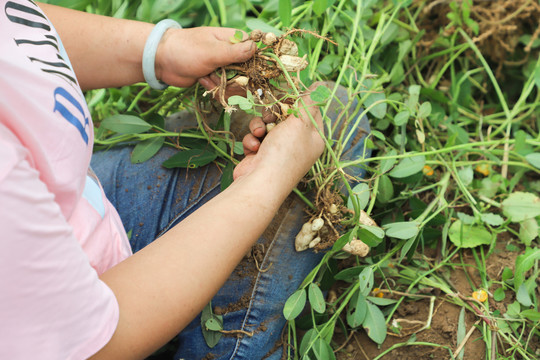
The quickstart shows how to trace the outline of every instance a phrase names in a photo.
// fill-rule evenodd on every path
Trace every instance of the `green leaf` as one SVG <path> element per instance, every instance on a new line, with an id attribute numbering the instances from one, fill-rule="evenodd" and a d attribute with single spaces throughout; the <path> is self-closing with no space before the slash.
<path id="1" fill-rule="evenodd" d="M 317 71 L 326 76 L 330 75 L 333 71 L 337 70 L 339 66 L 342 62 L 343 61 L 343 57 L 339 55 L 335 54 L 328 54 L 320 61 L 318 62 L 317 67 Z"/>
<path id="2" fill-rule="evenodd" d="M 471 184 L 474 178 L 473 170 L 471 166 L 468 166 L 458 170 L 458 176 L 465 186 L 467 186 Z"/>
<path id="3" fill-rule="evenodd" d="M 289 27 L 291 22 L 292 8 L 292 1 L 290 0 L 279 0 L 279 15 L 283 26 L 285 27 Z"/>
<path id="4" fill-rule="evenodd" d="M 410 116 L 410 112 L 408 110 L 404 110 L 396 114 L 396 115 L 394 118 L 394 123 L 396 126 L 400 126 L 405 124 L 407 123 Z"/>
<path id="5" fill-rule="evenodd" d="M 354 207 L 352 198 L 355 198 L 358 203 L 359 203 L 360 209 L 364 209 L 367 205 L 369 201 L 370 197 L 370 191 L 369 186 L 365 183 L 359 183 L 352 189 L 352 193 L 349 197 L 347 204 L 347 207 L 352 210 L 354 210 Z"/>
<path id="6" fill-rule="evenodd" d="M 531 153 L 527 155 L 526 154 L 525 158 L 530 164 L 539 169 L 540 169 L 540 153 Z"/>
<path id="7" fill-rule="evenodd" d="M 380 42 L 381 46 L 387 45 L 391 42 L 396 39 L 396 38 L 399 33 L 400 28 L 395 24 L 394 23 L 390 23 L 385 27 L 386 29 L 383 33 L 381 37 Z"/>
<path id="8" fill-rule="evenodd" d="M 513 222 L 520 222 L 526 219 L 533 218 L 540 215 L 540 199 L 538 196 L 531 193 L 521 192 L 514 192 L 507 197 L 502 203 L 502 208 L 504 215 L 508 217 Z"/>
<path id="9" fill-rule="evenodd" d="M 522 283 L 519 287 L 517 292 L 516 293 L 516 300 L 522 305 L 526 307 L 530 307 L 533 304 L 530 297 L 526 287 L 524 283 Z"/>
<path id="10" fill-rule="evenodd" d="M 494 237 L 491 233 L 482 226 L 478 225 L 466 225 L 461 222 L 461 220 L 456 220 L 451 226 L 448 233 L 450 240 L 457 246 L 463 248 L 471 248 L 482 245 L 487 245 L 492 243 Z"/>
<path id="11" fill-rule="evenodd" d="M 382 159 L 380 165 L 381 169 L 381 173 L 385 173 L 391 169 L 397 161 L 397 159 L 395 158 L 390 158 L 386 159 Z M 397 154 L 396 150 L 392 149 L 386 155 L 386 156 L 391 157 L 393 157 L 397 155 Z"/>
<path id="12" fill-rule="evenodd" d="M 308 288 L 308 298 L 313 310 L 319 313 L 324 313 L 326 309 L 326 305 L 325 301 L 324 296 L 320 288 L 315 283 L 311 283 Z"/>
<path id="13" fill-rule="evenodd" d="M 212 331 L 206 329 L 206 322 L 211 319 L 216 319 L 222 323 L 222 318 L 220 315 L 219 317 L 213 314 L 210 302 L 203 310 L 201 316 L 201 328 L 205 341 L 210 348 L 214 348 L 219 341 L 222 335 L 222 333 L 218 331 Z"/>
<path id="14" fill-rule="evenodd" d="M 246 26 L 251 30 L 259 29 L 260 30 L 264 32 L 271 32 L 278 36 L 282 35 L 284 31 L 278 30 L 278 29 L 274 27 L 269 25 L 261 19 L 249 18 L 246 22 Z"/>
<path id="15" fill-rule="evenodd" d="M 418 117 L 421 118 L 425 119 L 426 118 L 430 115 L 432 110 L 431 103 L 429 102 L 423 102 L 418 111 Z"/>
<path id="16" fill-rule="evenodd" d="M 251 102 L 248 98 L 237 95 L 234 95 L 228 98 L 228 105 L 232 106 L 237 105 L 243 110 L 248 110 L 252 109 L 253 105 L 252 100 Z"/>
<path id="17" fill-rule="evenodd" d="M 329 88 L 325 86 L 321 85 L 311 92 L 310 97 L 315 103 L 326 103 L 328 100 L 331 94 L 331 92 Z"/>
<path id="18" fill-rule="evenodd" d="M 374 226 L 369 228 L 368 229 L 366 225 L 361 225 L 362 229 L 361 227 L 357 232 L 357 238 L 361 240 L 363 242 L 370 247 L 374 247 L 378 246 L 381 242 L 384 235 L 384 230 Z M 383 233 L 383 237 L 380 237 L 374 233 L 375 228 L 378 229 Z"/>
<path id="19" fill-rule="evenodd" d="M 164 161 L 162 165 L 167 168 L 173 168 L 177 167 L 186 168 L 193 168 L 206 165 L 215 160 L 217 156 L 214 152 L 206 149 L 192 149 L 190 150 L 185 150 L 181 151 L 171 156 L 168 160 Z"/>
<path id="20" fill-rule="evenodd" d="M 235 141 L 234 144 L 233 148 L 234 154 L 239 155 L 244 155 L 243 145 L 242 142 L 238 141 Z"/>
<path id="21" fill-rule="evenodd" d="M 519 303 L 520 302 L 514 301 L 513 303 L 508 305 L 507 308 L 507 313 L 505 313 L 511 317 L 515 317 L 519 315 L 521 307 Z"/>
<path id="22" fill-rule="evenodd" d="M 292 320 L 296 318 L 302 311 L 305 305 L 307 296 L 306 297 L 306 292 L 303 288 L 294 292 L 287 300 L 284 306 L 283 313 L 286 320 Z"/>
<path id="23" fill-rule="evenodd" d="M 136 116 L 130 115 L 124 115 L 118 114 L 106 118 L 101 122 L 100 126 L 120 134 L 137 134 L 142 133 L 150 129 L 152 126 L 142 119 Z"/>
<path id="24" fill-rule="evenodd" d="M 379 180 L 379 186 L 377 196 L 377 200 L 382 203 L 386 203 L 392 199 L 394 195 L 394 189 L 393 184 L 389 177 L 386 175 L 382 175 Z"/>
<path id="25" fill-rule="evenodd" d="M 320 335 L 323 340 L 325 340 L 325 342 L 330 343 L 332 340 L 334 334 L 336 322 L 337 318 L 336 320 L 331 320 L 325 324 L 325 328 L 321 329 Z"/>
<path id="26" fill-rule="evenodd" d="M 481 182 L 481 188 L 479 191 L 479 195 L 486 196 L 484 197 L 490 198 L 494 197 L 497 193 L 500 185 L 500 182 L 493 181 L 491 178 L 483 178 Z"/>
<path id="27" fill-rule="evenodd" d="M 381 298 L 372 296 L 368 296 L 367 298 L 368 300 L 376 305 L 381 306 L 387 306 L 393 304 L 395 304 L 398 300 L 393 299 L 389 298 Z"/>
<path id="28" fill-rule="evenodd" d="M 402 159 L 394 168 L 390 171 L 389 176 L 396 178 L 404 178 L 415 174 L 419 172 L 423 169 L 426 160 L 424 155 L 416 155 L 418 156 L 413 156 Z"/>
<path id="29" fill-rule="evenodd" d="M 333 251 L 337 251 L 342 249 L 345 244 L 349 242 L 351 237 L 354 232 L 355 234 L 358 228 L 359 227 L 355 227 L 354 229 L 349 231 L 340 237 L 334 244 L 332 248 Z"/>
<path id="30" fill-rule="evenodd" d="M 446 125 L 448 129 L 449 134 L 450 134 L 456 138 L 456 143 L 459 144 L 465 144 L 469 142 L 469 134 L 466 130 L 459 126 L 452 124 L 448 123 Z M 452 146 L 448 143 L 447 141 L 447 146 Z"/>
<path id="31" fill-rule="evenodd" d="M 349 282 L 356 279 L 361 272 L 363 270 L 364 266 L 356 266 L 354 267 L 346 268 L 342 270 L 334 276 L 335 281 L 336 280 L 341 280 Z"/>
<path id="32" fill-rule="evenodd" d="M 349 310 L 347 313 L 347 323 L 350 327 L 355 328 L 361 326 L 365 319 L 367 311 L 367 302 L 365 296 L 359 292 L 358 292 L 351 298 L 351 302 L 349 304 Z M 355 306 L 351 306 L 352 303 Z"/>
<path id="33" fill-rule="evenodd" d="M 536 322 L 540 321 L 540 312 L 537 311 L 533 309 L 528 309 L 523 311 L 519 314 L 524 318 L 528 319 L 531 321 Z"/>
<path id="34" fill-rule="evenodd" d="M 414 221 L 410 221 L 406 222 L 400 222 L 390 223 L 383 226 L 383 228 L 387 236 L 399 239 L 405 240 L 410 239 L 414 237 L 418 234 L 419 230 L 419 224 Z"/>
<path id="35" fill-rule="evenodd" d="M 497 214 L 487 213 L 483 213 L 485 214 L 481 214 L 481 220 L 486 224 L 496 227 L 501 225 L 504 223 L 504 219 L 499 215 Z"/>
<path id="36" fill-rule="evenodd" d="M 475 217 L 461 212 L 457 212 L 457 218 L 462 221 L 463 224 L 467 225 L 471 225 L 475 223 L 476 222 L 476 218 Z"/>
<path id="37" fill-rule="evenodd" d="M 321 337 L 317 337 L 319 338 L 316 338 L 314 343 L 312 347 L 316 359 L 325 360 L 331 360 L 333 357 L 333 351 L 330 346 L 330 345 L 325 342 Z"/>
<path id="38" fill-rule="evenodd" d="M 493 294 L 493 297 L 495 301 L 499 302 L 504 300 L 506 296 L 504 289 L 501 287 L 500 287 L 496 289 Z"/>
<path id="39" fill-rule="evenodd" d="M 143 141 L 139 143 L 135 146 L 131 155 L 131 162 L 135 164 L 145 162 L 151 158 L 160 150 L 164 143 L 165 139 L 164 137 L 154 137 L 156 138 L 151 138 Z"/>
<path id="40" fill-rule="evenodd" d="M 314 13 L 318 16 L 322 15 L 326 10 L 328 7 L 328 1 L 326 0 L 314 0 L 313 3 L 313 9 Z"/>
<path id="41" fill-rule="evenodd" d="M 414 115 L 415 111 L 416 113 L 416 108 L 418 101 L 420 93 L 421 87 L 418 85 L 411 85 L 409 88 L 409 98 L 407 102 L 407 105 Z"/>
<path id="42" fill-rule="evenodd" d="M 511 279 L 512 279 L 514 274 L 513 273 L 512 269 L 508 268 L 510 267 L 505 267 L 503 270 L 502 275 L 501 273 L 501 278 L 503 282 L 507 282 Z"/>
<path id="43" fill-rule="evenodd" d="M 539 236 L 539 227 L 538 223 L 535 218 L 527 219 L 520 223 L 519 237 L 523 244 L 530 246 L 532 242 L 535 238 Z"/>
<path id="44" fill-rule="evenodd" d="M 370 265 L 369 267 L 364 268 L 362 272 L 359 275 L 359 290 L 361 295 L 367 296 L 371 291 L 373 287 L 374 282 L 374 278 L 373 269 Z"/>
<path id="45" fill-rule="evenodd" d="M 220 322 L 217 316 L 213 315 L 215 316 L 211 318 L 206 321 L 205 324 L 206 329 L 212 331 L 218 331 L 223 330 L 223 323 L 222 321 Z"/>
<path id="46" fill-rule="evenodd" d="M 302 339 L 301 344 L 300 342 L 299 353 L 301 355 L 307 355 L 307 354 L 311 347 L 310 346 L 318 336 L 318 332 L 313 328 L 312 328 L 306 332 Z"/>
<path id="47" fill-rule="evenodd" d="M 540 248 L 527 248 L 524 254 L 520 255 L 516 258 L 515 268 L 514 283 L 514 287 L 518 290 L 525 278 L 525 274 L 534 266 L 535 262 L 540 259 Z"/>
<path id="48" fill-rule="evenodd" d="M 232 162 L 228 162 L 223 170 L 222 178 L 221 179 L 221 191 L 223 191 L 229 186 L 233 183 L 233 177 L 234 165 Z"/>
<path id="49" fill-rule="evenodd" d="M 380 239 L 383 239 L 385 235 L 385 231 L 381 228 L 377 226 L 373 226 L 361 224 L 360 227 L 365 230 L 368 231 L 376 237 Z"/>
<path id="50" fill-rule="evenodd" d="M 386 139 L 385 135 L 381 132 L 377 130 L 371 129 L 371 135 L 380 140 L 385 141 Z"/>
<path id="51" fill-rule="evenodd" d="M 364 105 L 372 115 L 379 119 L 381 119 L 385 117 L 387 110 L 387 103 L 385 102 L 386 98 L 385 94 L 381 91 L 382 92 L 373 92 L 368 95 L 367 96 L 364 101 Z M 380 102 L 376 104 L 376 102 Z M 375 105 L 372 107 L 370 106 Z"/>
<path id="52" fill-rule="evenodd" d="M 237 30 L 234 35 L 235 36 L 230 37 L 229 40 L 232 44 L 235 44 L 241 42 L 243 39 L 243 32 L 239 30 Z"/>
<path id="53" fill-rule="evenodd" d="M 399 261 L 400 262 L 409 252 L 413 246 L 413 245 L 417 244 L 417 238 L 415 237 L 409 238 L 403 246 L 401 250 Z"/>
<path id="54" fill-rule="evenodd" d="M 460 312 L 458 320 L 457 335 L 457 344 L 461 344 L 464 339 L 466 334 L 465 313 L 465 307 L 462 307 L 462 308 Z M 464 356 L 464 347 L 459 353 L 458 356 L 458 360 L 462 360 Z"/>
<path id="55" fill-rule="evenodd" d="M 367 332 L 369 337 L 375 342 L 379 345 L 383 343 L 386 337 L 386 324 L 384 316 L 379 308 L 375 305 L 367 301 L 367 311 L 363 326 Z"/>

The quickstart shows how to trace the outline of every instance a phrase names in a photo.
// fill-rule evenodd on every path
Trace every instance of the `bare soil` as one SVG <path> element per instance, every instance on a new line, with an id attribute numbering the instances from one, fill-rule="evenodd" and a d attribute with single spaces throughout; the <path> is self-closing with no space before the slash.
<path id="1" fill-rule="evenodd" d="M 451 359 L 450 351 L 454 352 L 459 345 L 456 338 L 457 334 L 458 320 L 461 308 L 451 302 L 443 296 L 438 296 L 434 306 L 434 312 L 430 329 L 417 332 L 426 322 L 429 314 L 430 300 L 410 301 L 402 303 L 392 318 L 399 321 L 402 327 L 401 333 L 406 336 L 398 335 L 388 331 L 386 341 L 379 348 L 367 335 L 363 330 L 357 330 L 348 339 L 342 334 L 336 337 L 337 342 L 341 342 L 342 348 L 336 355 L 339 360 L 371 360 L 396 344 L 403 344 L 415 337 L 417 342 L 423 342 L 440 345 L 448 348 L 416 345 L 398 347 L 380 358 L 381 360 L 400 359 L 404 360 L 433 359 Z M 456 267 L 450 274 L 447 280 L 456 291 L 465 296 L 471 296 L 473 289 L 470 282 L 477 289 L 480 285 L 480 276 L 473 266 L 474 258 L 470 252 L 465 253 L 464 262 L 469 265 L 467 273 L 460 267 Z M 513 268 L 515 260 L 519 253 L 506 250 L 506 245 L 509 239 L 505 237 L 499 237 L 497 246 L 486 261 L 488 279 L 500 281 L 502 272 L 505 267 Z M 465 345 L 464 359 L 476 360 L 485 358 L 485 344 L 479 331 L 475 330 Z M 498 309 L 505 313 L 507 304 L 512 303 L 515 299 L 508 295 L 502 302 L 495 302 L 490 295 L 488 302 L 491 309 Z M 467 332 L 480 317 L 471 312 L 466 312 L 465 320 Z M 491 294 L 496 290 L 496 286 L 488 289 Z M 454 263 L 460 262 L 458 258 Z"/>

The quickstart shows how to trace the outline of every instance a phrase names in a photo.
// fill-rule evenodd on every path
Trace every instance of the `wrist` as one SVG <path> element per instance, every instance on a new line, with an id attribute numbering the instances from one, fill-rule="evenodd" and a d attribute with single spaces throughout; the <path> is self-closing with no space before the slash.
<path id="1" fill-rule="evenodd" d="M 159 80 L 163 78 L 163 58 L 162 54 L 164 47 L 162 43 L 166 41 L 168 30 L 172 28 L 177 29 L 182 28 L 177 22 L 167 19 L 159 22 L 154 28 L 146 41 L 143 54 L 143 74 L 146 81 L 152 88 L 160 90 L 165 89 L 168 85 Z"/>

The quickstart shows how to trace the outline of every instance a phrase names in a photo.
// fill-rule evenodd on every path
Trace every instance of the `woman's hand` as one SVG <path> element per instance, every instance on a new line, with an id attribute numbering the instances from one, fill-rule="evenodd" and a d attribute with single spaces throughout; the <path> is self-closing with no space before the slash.
<path id="1" fill-rule="evenodd" d="M 39 5 L 55 26 L 69 55 L 80 85 L 83 90 L 110 87 L 118 87 L 144 81 L 142 69 L 142 60 L 145 43 L 153 28 L 153 24 L 130 20 L 120 19 L 81 12 L 53 5 L 40 3 Z M 169 85 L 185 87 L 193 85 L 197 80 L 210 74 L 218 68 L 232 63 L 245 61 L 252 57 L 256 49 L 255 42 L 245 41 L 234 44 L 229 41 L 238 30 L 229 28 L 202 27 L 189 29 L 170 29 L 166 31 L 158 46 L 155 64 L 156 77 Z"/>
<path id="2" fill-rule="evenodd" d="M 232 63 L 245 62 L 254 55 L 256 48 L 255 42 L 249 40 L 233 44 L 230 40 L 238 30 L 230 28 L 201 27 L 188 29 L 169 29 L 164 35 L 160 43 L 156 56 L 156 77 L 167 84 L 182 87 L 192 86 L 198 79 L 205 88 L 210 89 L 216 86 L 216 77 L 208 76 L 218 68 Z M 240 95 L 241 89 L 237 89 Z"/>
<path id="3" fill-rule="evenodd" d="M 285 121 L 278 124 L 271 132 L 267 134 L 265 121 L 257 117 L 250 122 L 250 133 L 245 136 L 243 140 L 244 152 L 246 156 L 234 170 L 234 180 L 247 175 L 261 167 L 274 166 L 293 182 L 293 186 L 305 175 L 321 154 L 324 149 L 324 141 L 309 117 L 308 111 L 315 121 L 319 129 L 323 131 L 322 117 L 318 107 L 311 99 L 308 94 L 302 98 L 306 106 L 304 109 L 301 101 L 296 102 L 301 116 L 290 115 Z M 321 83 L 316 83 L 309 87 L 311 91 L 318 87 Z"/>

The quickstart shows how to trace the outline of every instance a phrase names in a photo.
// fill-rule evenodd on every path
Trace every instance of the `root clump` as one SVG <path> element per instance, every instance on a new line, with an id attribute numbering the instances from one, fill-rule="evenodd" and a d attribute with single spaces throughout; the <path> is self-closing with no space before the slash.
<path id="1" fill-rule="evenodd" d="M 299 89 L 301 84 L 298 73 L 308 67 L 307 56 L 298 57 L 298 45 L 289 38 L 295 34 L 308 34 L 338 45 L 331 40 L 321 36 L 314 32 L 301 29 L 291 29 L 282 35 L 277 36 L 271 32 L 265 33 L 260 30 L 253 30 L 248 39 L 260 43 L 260 47 L 256 51 L 253 57 L 244 63 L 237 63 L 221 68 L 218 72 L 222 82 L 215 88 L 207 92 L 217 98 L 226 111 L 231 112 L 237 109 L 227 102 L 225 96 L 225 90 L 228 85 L 235 84 L 240 86 L 253 96 L 255 105 L 270 111 L 276 118 L 276 123 L 283 121 L 289 114 L 292 106 L 298 96 L 298 92 L 293 92 L 292 88 Z M 288 78 L 284 73 L 293 73 Z"/>

